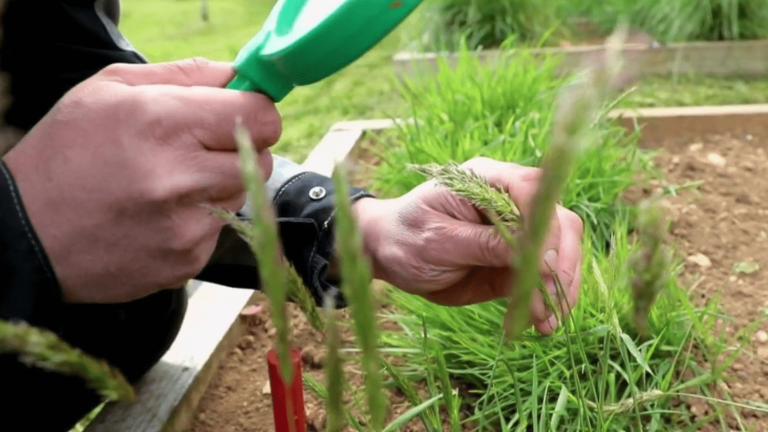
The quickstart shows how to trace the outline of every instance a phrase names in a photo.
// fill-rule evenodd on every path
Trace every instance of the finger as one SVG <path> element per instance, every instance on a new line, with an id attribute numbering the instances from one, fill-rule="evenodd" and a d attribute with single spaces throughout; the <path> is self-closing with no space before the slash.
<path id="1" fill-rule="evenodd" d="M 434 292 L 423 294 L 422 296 L 429 301 L 444 306 L 464 306 L 492 301 L 501 298 L 509 297 L 513 276 L 513 272 L 508 268 L 490 268 L 488 269 L 477 269 L 470 271 L 468 275 L 459 282 L 446 289 Z M 478 282 L 478 272 L 483 272 L 482 282 Z"/>
<path id="2" fill-rule="evenodd" d="M 580 218 L 573 213 L 561 208 L 560 216 L 562 231 L 559 261 L 559 276 L 561 281 L 565 296 L 560 299 L 561 305 L 561 313 L 565 316 L 575 307 L 579 294 L 583 253 L 582 249 L 583 223 Z"/>
<path id="3" fill-rule="evenodd" d="M 581 219 L 573 213 L 559 207 L 558 215 L 561 222 L 562 232 L 559 249 L 560 253 L 558 259 L 559 269 L 558 274 L 563 292 L 553 299 L 559 308 L 560 318 L 564 320 L 575 306 L 578 300 L 581 279 L 582 255 L 581 243 L 583 232 L 583 225 Z M 536 291 L 533 306 L 534 327 L 548 335 L 557 328 L 557 320 L 554 312 L 543 307 L 543 296 Z"/>
<path id="4" fill-rule="evenodd" d="M 196 172 L 182 180 L 188 184 L 182 186 L 181 190 L 187 191 L 196 197 L 196 201 L 208 204 L 213 204 L 229 200 L 234 196 L 244 196 L 246 189 L 246 184 L 241 170 L 240 155 L 234 152 L 200 152 L 194 156 L 201 160 L 191 163 Z M 257 152 L 257 162 L 261 168 L 262 176 L 261 180 L 266 182 L 272 172 L 272 157 L 269 151 Z M 242 203 L 231 211 L 239 211 L 244 201 L 244 197 Z"/>
<path id="5" fill-rule="evenodd" d="M 102 70 L 98 76 L 111 81 L 120 82 L 131 86 L 150 85 L 173 85 L 187 87 L 199 86 L 223 88 L 234 78 L 235 72 L 231 63 L 210 61 L 202 58 L 193 58 L 179 61 L 149 64 L 114 64 Z"/>
<path id="6" fill-rule="evenodd" d="M 234 91 L 205 87 L 184 88 L 164 86 L 147 87 L 141 94 L 143 111 L 147 124 L 157 123 L 159 119 L 163 119 L 162 127 L 156 127 L 146 131 L 154 139 L 159 139 L 165 142 L 176 142 L 181 137 L 191 137 L 205 149 L 217 151 L 237 151 L 237 144 L 234 131 L 239 120 L 245 127 L 257 152 L 274 145 L 280 138 L 282 131 L 281 117 L 272 101 L 265 96 L 257 93 Z"/>

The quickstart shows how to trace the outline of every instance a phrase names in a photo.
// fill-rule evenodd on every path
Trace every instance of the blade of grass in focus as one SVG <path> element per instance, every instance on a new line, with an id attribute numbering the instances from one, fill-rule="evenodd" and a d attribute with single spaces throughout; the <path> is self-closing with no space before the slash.
<path id="1" fill-rule="evenodd" d="M 57 373 L 76 376 L 82 378 L 87 386 L 112 401 L 125 402 L 132 402 L 135 398 L 135 391 L 118 369 L 111 366 L 106 362 L 92 357 L 63 341 L 54 333 L 48 330 L 31 326 L 25 323 L 16 323 L 0 320 L 0 354 L 6 354 L 17 355 L 22 363 Z"/>
<path id="2" fill-rule="evenodd" d="M 375 432 L 383 429 L 387 409 L 387 399 L 383 390 L 383 382 L 380 369 L 380 359 L 378 349 L 378 335 L 374 300 L 370 285 L 372 280 L 370 265 L 363 251 L 361 235 L 352 208 L 346 174 L 341 167 L 337 167 L 333 174 L 337 206 L 334 223 L 336 247 L 340 258 L 342 293 L 348 300 L 357 339 L 362 351 L 361 360 L 365 378 L 365 386 L 372 425 Z"/>
<path id="3" fill-rule="evenodd" d="M 282 376 L 286 383 L 290 383 L 294 377 L 290 358 L 289 323 L 287 312 L 287 294 L 286 283 L 288 279 L 285 265 L 279 254 L 279 239 L 272 206 L 266 194 L 262 173 L 258 164 L 251 137 L 247 130 L 239 120 L 234 131 L 240 157 L 240 166 L 250 201 L 253 218 L 246 237 L 258 264 L 262 290 L 267 294 L 270 304 L 271 318 L 277 332 L 277 355 L 280 362 Z"/>

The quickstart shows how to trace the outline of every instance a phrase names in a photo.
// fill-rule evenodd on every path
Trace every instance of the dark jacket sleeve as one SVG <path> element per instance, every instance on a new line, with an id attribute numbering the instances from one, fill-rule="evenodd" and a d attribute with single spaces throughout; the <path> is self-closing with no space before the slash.
<path id="1" fill-rule="evenodd" d="M 61 291 L 50 263 L 24 210 L 18 191 L 11 175 L 4 163 L 0 161 L 0 276 L 0 319 L 25 321 L 33 325 L 42 326 L 55 330 L 59 322 L 58 317 L 62 300 Z"/>
<path id="2" fill-rule="evenodd" d="M 283 158 L 274 157 L 273 173 L 266 185 L 268 196 L 272 197 L 282 246 L 287 260 L 294 266 L 308 288 L 318 306 L 323 305 L 326 297 L 333 299 L 337 308 L 345 307 L 346 303 L 338 288 L 339 281 L 329 273 L 334 247 L 334 218 L 336 194 L 332 178 L 304 170 L 299 166 Z M 258 288 L 259 274 L 255 260 L 246 242 L 230 228 L 224 228 L 215 253 L 208 266 L 196 279 L 237 287 Z M 349 199 L 353 202 L 372 195 L 363 189 L 351 187 Z M 250 204 L 246 203 L 239 216 L 244 220 L 250 220 Z"/>

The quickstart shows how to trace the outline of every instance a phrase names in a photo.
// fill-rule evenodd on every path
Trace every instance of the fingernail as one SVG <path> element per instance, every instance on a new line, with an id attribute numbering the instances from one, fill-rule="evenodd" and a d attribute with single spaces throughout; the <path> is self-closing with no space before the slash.
<path id="1" fill-rule="evenodd" d="M 550 330 L 554 332 L 557 328 L 559 325 L 556 315 L 553 315 L 548 318 L 546 325 L 550 328 Z"/>
<path id="2" fill-rule="evenodd" d="M 544 261 L 547 266 L 556 273 L 558 270 L 558 251 L 555 249 L 550 249 L 546 251 L 544 257 Z"/>

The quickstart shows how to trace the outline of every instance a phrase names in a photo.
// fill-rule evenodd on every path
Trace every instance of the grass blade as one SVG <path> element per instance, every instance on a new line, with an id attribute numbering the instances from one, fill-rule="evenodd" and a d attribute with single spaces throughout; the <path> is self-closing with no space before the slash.
<path id="1" fill-rule="evenodd" d="M 356 335 L 362 351 L 362 365 L 365 376 L 365 387 L 373 429 L 378 431 L 383 428 L 387 406 L 380 369 L 380 358 L 377 347 L 378 337 L 374 300 L 370 286 L 371 278 L 370 264 L 365 258 L 362 246 L 362 238 L 355 219 L 349 197 L 349 189 L 346 179 L 346 175 L 342 169 L 336 169 L 333 174 L 333 180 L 335 187 L 337 211 L 335 216 L 336 246 L 341 258 L 342 292 L 348 300 L 354 323 Z"/>

